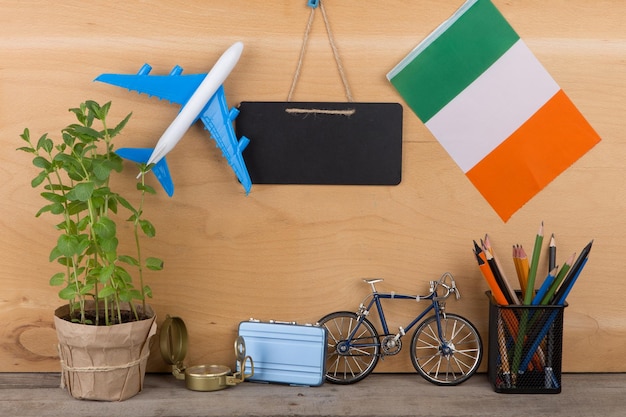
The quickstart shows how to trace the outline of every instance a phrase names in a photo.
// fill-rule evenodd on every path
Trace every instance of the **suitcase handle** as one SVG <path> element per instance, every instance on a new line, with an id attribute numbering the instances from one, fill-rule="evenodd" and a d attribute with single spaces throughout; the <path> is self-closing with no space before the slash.
<path id="1" fill-rule="evenodd" d="M 297 325 L 297 322 L 293 321 L 283 321 L 273 320 L 269 320 L 269 323 L 274 324 L 284 324 L 293 325 Z"/>

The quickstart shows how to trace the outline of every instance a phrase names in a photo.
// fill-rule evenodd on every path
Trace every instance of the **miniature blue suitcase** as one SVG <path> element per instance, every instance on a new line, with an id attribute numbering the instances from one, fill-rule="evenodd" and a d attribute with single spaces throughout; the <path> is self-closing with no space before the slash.
<path id="1" fill-rule="evenodd" d="M 253 319 L 249 321 L 239 323 L 238 336 L 243 336 L 246 348 L 246 354 L 254 360 L 254 376 L 249 378 L 250 381 L 279 383 L 293 385 L 316 386 L 323 384 L 325 376 L 326 348 L 326 328 L 310 325 L 299 325 L 294 323 L 276 322 L 262 322 Z M 250 372 L 247 364 L 245 372 Z"/>

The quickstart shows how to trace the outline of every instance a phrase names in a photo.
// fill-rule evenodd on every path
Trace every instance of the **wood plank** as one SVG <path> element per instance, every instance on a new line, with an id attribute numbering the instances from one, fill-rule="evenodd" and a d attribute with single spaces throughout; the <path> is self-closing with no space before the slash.
<path id="1" fill-rule="evenodd" d="M 563 389 L 560 394 L 528 395 L 498 394 L 492 390 L 484 374 L 479 374 L 457 387 L 442 387 L 431 384 L 416 375 L 379 374 L 370 376 L 357 384 L 342 386 L 326 384 L 320 387 L 294 387 L 270 384 L 247 383 L 217 392 L 194 392 L 185 389 L 182 382 L 175 380 L 172 376 L 151 374 L 147 376 L 143 392 L 124 402 L 98 402 L 74 400 L 64 391 L 57 387 L 38 388 L 39 375 L 29 374 L 34 386 L 28 389 L 23 387 L 4 389 L 7 381 L 16 377 L 0 374 L 0 412 L 4 415 L 12 415 L 44 417 L 133 415 L 138 416 L 240 416 L 244 415 L 267 416 L 376 416 L 386 415 L 403 416 L 463 416 L 498 417 L 508 415 L 523 415 L 559 417 L 585 417 L 592 416 L 617 417 L 623 415 L 623 387 L 626 382 L 625 374 L 565 374 L 562 379 Z"/>

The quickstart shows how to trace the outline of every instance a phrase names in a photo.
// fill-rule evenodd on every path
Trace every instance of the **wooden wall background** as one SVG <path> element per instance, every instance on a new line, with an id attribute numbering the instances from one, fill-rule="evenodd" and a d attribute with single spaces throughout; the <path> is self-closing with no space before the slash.
<path id="1" fill-rule="evenodd" d="M 564 372 L 626 371 L 626 363 L 619 359 L 626 347 L 626 320 L 624 264 L 626 237 L 626 117 L 626 4 L 621 0 L 531 0 L 494 2 L 604 140 L 542 191 L 504 224 L 418 119 L 405 106 L 402 184 L 393 187 L 305 186 L 255 185 L 247 198 L 205 130 L 195 125 L 168 158 L 177 188 L 172 200 L 161 192 L 147 210 L 159 233 L 147 249 L 166 260 L 166 270 L 148 275 L 155 295 L 152 301 L 161 323 L 167 313 L 185 319 L 192 342 L 186 363 L 234 363 L 231 349 L 238 323 L 250 317 L 311 322 L 334 310 L 354 310 L 368 290 L 361 277 L 385 277 L 382 289 L 425 294 L 429 281 L 447 270 L 455 274 L 463 299 L 449 302 L 449 310 L 466 316 L 478 326 L 486 344 L 488 332 L 486 286 L 471 255 L 472 241 L 488 232 L 512 276 L 511 245 L 521 243 L 530 251 L 540 222 L 558 239 L 559 263 L 593 238 L 595 242 L 588 265 L 569 298 L 565 313 L 563 366 Z M 152 146 L 177 113 L 176 107 L 91 80 L 103 72 L 133 73 L 145 62 L 152 64 L 154 73 L 166 73 L 177 63 L 188 72 L 207 72 L 222 52 L 238 39 L 246 44 L 241 60 L 225 84 L 231 106 L 243 101 L 286 100 L 309 13 L 305 0 L 239 1 L 154 1 L 60 2 L 4 0 L 0 3 L 0 225 L 0 371 L 58 371 L 51 311 L 60 303 L 47 281 L 56 268 L 47 262 L 54 219 L 33 217 L 42 202 L 28 184 L 35 171 L 26 155 L 15 152 L 24 126 L 35 134 L 56 133 L 72 119 L 67 109 L 87 99 L 113 102 L 114 116 L 135 112 L 122 140 L 127 146 Z M 325 0 L 326 8 L 356 101 L 402 102 L 384 75 L 435 27 L 463 4 L 463 0 L 391 0 L 385 1 Z M 344 95 L 321 19 L 317 14 L 295 101 L 344 101 Z M 407 349 L 399 356 L 380 363 L 378 371 L 412 372 Z M 415 307 L 410 303 L 397 309 L 394 327 L 407 319 Z M 150 364 L 152 371 L 166 370 L 154 344 Z M 120 178 L 122 187 L 134 187 L 133 181 Z"/>

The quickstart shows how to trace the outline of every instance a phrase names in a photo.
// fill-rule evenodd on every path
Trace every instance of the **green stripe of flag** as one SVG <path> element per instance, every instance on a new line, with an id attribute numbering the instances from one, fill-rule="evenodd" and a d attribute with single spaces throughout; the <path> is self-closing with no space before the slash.
<path id="1" fill-rule="evenodd" d="M 450 24 L 445 24 L 440 27 L 441 33 L 434 32 L 435 39 L 424 41 L 429 43 L 425 48 L 421 44 L 388 74 L 388 78 L 419 118 L 425 123 L 478 77 L 519 39 L 518 35 L 489 0 L 469 0 L 468 3 L 476 2 L 468 8 L 462 7 L 459 12 L 449 19 Z"/>

